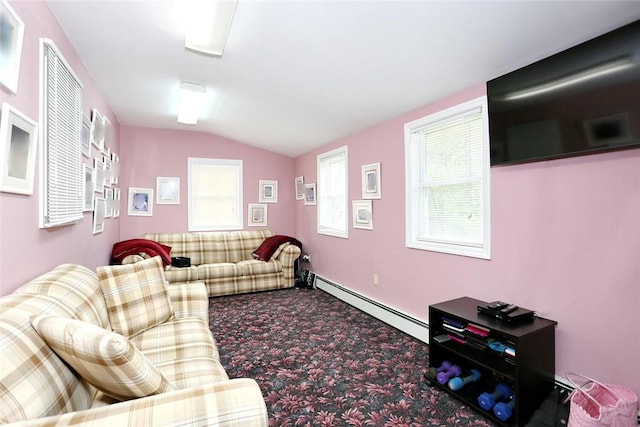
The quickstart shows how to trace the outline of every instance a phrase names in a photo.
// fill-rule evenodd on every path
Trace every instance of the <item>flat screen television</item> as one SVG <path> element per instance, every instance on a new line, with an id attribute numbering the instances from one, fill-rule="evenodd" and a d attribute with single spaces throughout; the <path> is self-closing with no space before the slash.
<path id="1" fill-rule="evenodd" d="M 640 147 L 640 20 L 507 74 L 487 82 L 491 165 L 503 165 L 552 159 Z"/>

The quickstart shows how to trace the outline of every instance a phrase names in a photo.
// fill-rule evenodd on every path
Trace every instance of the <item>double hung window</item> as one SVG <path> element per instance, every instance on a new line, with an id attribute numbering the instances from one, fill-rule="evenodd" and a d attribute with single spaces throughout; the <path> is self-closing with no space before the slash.
<path id="1" fill-rule="evenodd" d="M 488 132 L 486 98 L 482 97 L 409 123 L 405 125 L 406 193 L 406 243 L 407 247 L 490 259 L 490 217 Z"/>
<path id="2" fill-rule="evenodd" d="M 348 151 L 346 146 L 318 155 L 317 162 L 318 179 L 317 188 L 317 197 L 318 233 L 332 236 L 345 238 L 348 237 L 348 228 L 347 179 Z"/>

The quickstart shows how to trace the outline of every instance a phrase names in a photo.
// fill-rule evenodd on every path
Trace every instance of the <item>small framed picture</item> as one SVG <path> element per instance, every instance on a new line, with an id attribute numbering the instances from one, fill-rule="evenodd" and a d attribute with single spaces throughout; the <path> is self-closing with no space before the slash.
<path id="1" fill-rule="evenodd" d="M 381 186 L 380 167 L 380 163 L 376 163 L 372 164 L 362 165 L 362 199 L 381 199 Z"/>
<path id="2" fill-rule="evenodd" d="M 105 216 L 107 218 L 111 218 L 113 214 L 113 189 L 111 188 L 105 188 L 104 191 L 104 197 L 106 205 Z"/>
<path id="3" fill-rule="evenodd" d="M 259 186 L 260 190 L 259 193 L 259 202 L 264 203 L 277 203 L 278 199 L 278 181 L 272 180 L 259 180 Z"/>
<path id="4" fill-rule="evenodd" d="M 2 103 L 2 107 L 0 122 L 0 191 L 19 194 L 29 195 L 33 194 L 37 141 L 37 123 L 7 103 Z M 0 16 L 0 20 L 5 18 Z"/>
<path id="5" fill-rule="evenodd" d="M 106 202 L 104 198 L 100 197 L 96 197 L 94 200 L 93 226 L 93 234 L 97 234 L 104 231 L 104 226 L 106 215 Z"/>
<path id="6" fill-rule="evenodd" d="M 113 213 L 112 217 L 115 218 L 119 217 L 120 211 L 120 188 L 114 188 L 113 191 Z"/>
<path id="7" fill-rule="evenodd" d="M 93 167 L 94 179 L 93 183 L 95 192 L 103 193 L 105 185 L 105 173 L 106 175 L 105 165 L 103 161 L 97 158 L 94 158 L 94 163 Z"/>
<path id="8" fill-rule="evenodd" d="M 102 153 L 104 149 L 105 127 L 106 126 L 104 117 L 97 109 L 93 109 L 91 118 L 90 139 L 92 144 L 98 149 L 99 153 Z"/>
<path id="9" fill-rule="evenodd" d="M 352 201 L 353 221 L 353 227 L 355 228 L 373 230 L 372 213 L 372 200 L 356 200 Z"/>
<path id="10" fill-rule="evenodd" d="M 89 212 L 94 210 L 94 189 L 93 176 L 94 178 L 93 168 L 83 163 L 83 172 L 84 180 L 83 185 L 84 203 L 83 212 Z"/>
<path id="11" fill-rule="evenodd" d="M 267 204 L 248 204 L 248 226 L 267 226 Z"/>
<path id="12" fill-rule="evenodd" d="M 301 176 L 295 178 L 295 180 L 296 200 L 304 200 L 305 198 L 304 178 L 305 177 Z"/>
<path id="13" fill-rule="evenodd" d="M 145 188 L 129 187 L 128 194 L 128 215 L 133 216 L 152 216 L 153 204 L 153 189 Z"/>
<path id="14" fill-rule="evenodd" d="M 176 177 L 156 177 L 156 189 L 157 195 L 156 200 L 156 204 L 180 204 L 180 178 Z"/>
<path id="15" fill-rule="evenodd" d="M 17 93 L 18 82 L 24 33 L 24 23 L 10 6 L 6 0 L 0 0 L 0 83 L 12 92 Z"/>
<path id="16" fill-rule="evenodd" d="M 80 135 L 82 151 L 83 156 L 89 158 L 91 157 L 91 146 L 92 146 L 90 138 L 91 138 L 90 131 L 91 133 L 91 122 L 89 118 L 84 114 L 83 114 L 81 130 L 81 135 Z"/>
<path id="17" fill-rule="evenodd" d="M 312 183 L 308 184 L 304 184 L 305 191 L 304 193 L 305 197 L 304 201 L 305 205 L 316 205 L 316 185 L 315 183 Z"/>

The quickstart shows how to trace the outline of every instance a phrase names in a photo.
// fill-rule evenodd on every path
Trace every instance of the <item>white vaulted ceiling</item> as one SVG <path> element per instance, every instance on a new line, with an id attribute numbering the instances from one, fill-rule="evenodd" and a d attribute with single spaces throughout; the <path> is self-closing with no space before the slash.
<path id="1" fill-rule="evenodd" d="M 640 18 L 640 1 L 489 1 L 239 0 L 224 55 L 220 58 L 196 54 L 183 48 L 185 23 L 180 20 L 179 1 L 49 0 L 49 6 L 80 55 L 121 124 L 157 128 L 193 130 L 215 134 L 292 157 L 486 81 Z M 176 123 L 178 91 L 181 80 L 207 86 L 206 108 L 196 126 Z"/>

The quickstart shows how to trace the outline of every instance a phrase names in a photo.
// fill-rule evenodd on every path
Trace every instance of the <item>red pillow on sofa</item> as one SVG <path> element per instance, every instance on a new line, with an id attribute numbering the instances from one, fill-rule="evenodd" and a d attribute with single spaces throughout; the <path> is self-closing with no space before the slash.
<path id="1" fill-rule="evenodd" d="M 131 239 L 115 243 L 113 246 L 111 258 L 111 264 L 121 264 L 123 259 L 128 256 L 138 254 L 142 252 L 147 253 L 150 257 L 159 256 L 162 258 L 163 267 L 172 263 L 170 255 L 171 247 L 162 244 L 149 239 Z"/>
<path id="2" fill-rule="evenodd" d="M 253 258 L 263 261 L 269 261 L 275 253 L 280 246 L 284 243 L 290 243 L 295 245 L 301 248 L 302 246 L 301 242 L 294 238 L 288 236 L 280 235 L 276 235 L 266 238 L 262 243 L 252 254 Z"/>

